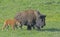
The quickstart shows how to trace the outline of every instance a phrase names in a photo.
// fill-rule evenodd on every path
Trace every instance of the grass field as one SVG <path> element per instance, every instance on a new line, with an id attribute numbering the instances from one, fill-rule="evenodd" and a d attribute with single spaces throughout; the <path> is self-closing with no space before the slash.
<path id="1" fill-rule="evenodd" d="M 60 37 L 60 0 L 0 0 L 0 37 Z M 25 29 L 27 28 L 23 28 L 22 30 L 20 29 L 16 29 L 15 31 L 10 28 L 9 27 L 9 31 L 3 30 L 5 31 L 1 31 L 1 29 L 3 25 L 3 23 L 5 19 L 14 18 L 15 14 L 20 11 L 28 10 L 29 9 L 37 10 L 44 14 L 46 14 L 47 18 L 46 16 L 46 25 L 41 31 L 33 30 L 29 31 Z"/>

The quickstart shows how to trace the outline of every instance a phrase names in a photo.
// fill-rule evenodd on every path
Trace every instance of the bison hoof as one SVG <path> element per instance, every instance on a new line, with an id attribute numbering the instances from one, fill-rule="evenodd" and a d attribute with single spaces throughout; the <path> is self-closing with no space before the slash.
<path id="1" fill-rule="evenodd" d="M 28 29 L 26 30 L 30 30 L 32 29 Z"/>
<path id="2" fill-rule="evenodd" d="M 31 26 L 28 25 L 27 28 L 27 30 L 31 30 Z"/>
<path id="3" fill-rule="evenodd" d="M 43 28 L 43 26 L 40 27 Z"/>
<path id="4" fill-rule="evenodd" d="M 31 27 L 28 27 L 27 30 L 31 30 Z"/>

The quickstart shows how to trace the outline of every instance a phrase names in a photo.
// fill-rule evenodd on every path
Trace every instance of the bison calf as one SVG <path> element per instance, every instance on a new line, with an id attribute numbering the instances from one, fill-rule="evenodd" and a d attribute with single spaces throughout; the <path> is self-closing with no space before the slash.
<path id="1" fill-rule="evenodd" d="M 15 27 L 20 26 L 20 22 L 16 21 L 18 20 L 12 19 L 7 19 L 9 20 L 5 20 L 4 23 L 3 27 L 2 28 L 2 32 L 4 28 L 8 28 L 9 24 L 11 26 L 14 31 L 15 29 Z"/>

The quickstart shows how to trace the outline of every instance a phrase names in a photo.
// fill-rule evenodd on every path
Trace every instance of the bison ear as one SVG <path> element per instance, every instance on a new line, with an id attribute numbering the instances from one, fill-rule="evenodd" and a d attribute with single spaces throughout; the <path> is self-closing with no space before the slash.
<path id="1" fill-rule="evenodd" d="M 46 15 L 41 15 L 40 18 L 42 19 L 46 17 Z"/>

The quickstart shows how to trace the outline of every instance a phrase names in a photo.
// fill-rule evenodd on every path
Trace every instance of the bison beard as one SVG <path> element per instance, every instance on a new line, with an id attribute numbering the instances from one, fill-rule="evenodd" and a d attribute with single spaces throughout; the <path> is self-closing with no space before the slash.
<path id="1" fill-rule="evenodd" d="M 36 22 L 37 24 L 36 20 L 42 19 L 40 17 L 40 12 L 39 11 L 31 10 L 27 10 L 22 12 L 17 13 L 15 17 L 14 18 L 19 21 L 20 21 L 21 25 L 21 29 L 23 25 L 26 25 L 28 30 L 31 30 L 33 26 L 34 29 L 34 25 L 37 25 Z M 39 25 L 36 27 L 40 29 L 39 26 Z M 38 19 L 38 18 L 39 18 L 40 19 Z"/>

